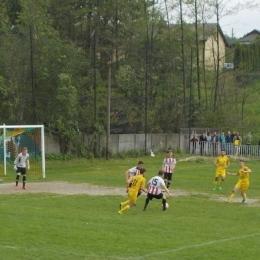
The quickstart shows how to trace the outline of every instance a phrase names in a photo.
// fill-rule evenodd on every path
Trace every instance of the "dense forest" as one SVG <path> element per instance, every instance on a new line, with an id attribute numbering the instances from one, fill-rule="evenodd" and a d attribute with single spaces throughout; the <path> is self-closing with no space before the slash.
<path id="1" fill-rule="evenodd" d="M 178 132 L 181 127 L 220 127 L 226 129 L 243 131 L 257 129 L 260 125 L 260 119 L 255 120 L 259 108 L 251 105 L 258 103 L 259 67 L 259 44 L 255 44 L 249 52 L 245 47 L 227 48 L 227 59 L 238 63 L 233 71 L 224 70 L 217 54 L 214 68 L 208 69 L 200 54 L 203 49 L 203 43 L 199 37 L 205 33 L 200 25 L 210 22 L 219 25 L 220 18 L 231 12 L 225 6 L 225 1 L 193 0 L 173 0 L 169 1 L 141 0 L 2 0 L 0 4 L 0 104 L 0 114 L 1 124 L 18 125 L 44 124 L 46 132 L 59 136 L 63 153 L 67 152 L 72 145 L 81 151 L 84 135 L 93 135 L 97 138 L 106 133 L 139 133 Z M 232 7 L 232 12 L 246 7 L 238 4 Z"/>

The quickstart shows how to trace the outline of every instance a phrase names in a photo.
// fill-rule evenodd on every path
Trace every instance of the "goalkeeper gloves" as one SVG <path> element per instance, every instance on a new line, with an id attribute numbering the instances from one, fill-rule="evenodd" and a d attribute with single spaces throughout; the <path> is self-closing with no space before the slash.
<path id="1" fill-rule="evenodd" d="M 14 166 L 14 170 L 16 171 L 17 170 L 17 166 L 15 164 Z"/>

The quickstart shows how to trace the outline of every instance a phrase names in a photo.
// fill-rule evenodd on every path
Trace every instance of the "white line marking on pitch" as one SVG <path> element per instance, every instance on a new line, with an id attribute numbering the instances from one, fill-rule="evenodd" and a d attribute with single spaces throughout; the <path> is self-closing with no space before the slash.
<path id="1" fill-rule="evenodd" d="M 187 249 L 199 247 L 213 244 L 221 242 L 225 242 L 240 239 L 256 236 L 260 235 L 260 233 L 254 233 L 256 234 L 247 235 L 236 237 L 226 238 L 228 239 L 215 240 L 195 245 L 185 246 L 169 250 L 164 251 L 160 251 L 140 256 L 127 257 L 122 257 L 110 255 L 111 256 L 107 255 L 105 257 L 108 258 L 122 260 L 133 260 L 142 259 L 150 257 L 157 255 L 162 255 L 179 251 Z M 66 251 L 67 252 L 43 248 L 39 249 L 40 248 L 29 248 L 31 249 L 19 247 L 7 245 L 0 245 L 0 248 L 2 248 L 18 250 L 22 249 L 30 251 L 45 251 L 52 252 L 56 254 L 65 254 L 67 253 L 85 257 L 85 259 L 89 259 L 86 257 L 93 257 L 103 259 L 104 255 L 88 254 Z"/>
<path id="2" fill-rule="evenodd" d="M 127 259 L 141 259 L 149 257 L 156 255 L 161 255 L 165 254 L 179 251 L 187 249 L 199 247 L 213 244 L 221 242 L 225 242 L 234 240 L 246 238 L 260 235 L 260 233 L 254 233 L 256 234 L 247 235 L 236 237 L 226 238 L 228 239 L 215 240 L 200 244 L 195 245 L 185 246 L 169 250 L 156 252 L 140 256 L 136 257 L 124 258 Z"/>

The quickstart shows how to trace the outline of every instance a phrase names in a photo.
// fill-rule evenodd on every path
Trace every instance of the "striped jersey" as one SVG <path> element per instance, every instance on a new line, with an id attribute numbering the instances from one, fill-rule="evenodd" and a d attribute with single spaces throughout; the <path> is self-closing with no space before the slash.
<path id="1" fill-rule="evenodd" d="M 139 175 L 140 173 L 140 168 L 139 170 L 137 166 L 134 166 L 136 167 L 131 167 L 133 168 L 129 169 L 129 178 L 131 178 L 136 175 Z"/>
<path id="2" fill-rule="evenodd" d="M 16 167 L 26 168 L 26 164 L 30 165 L 29 164 L 29 155 L 27 152 L 24 156 L 22 153 L 19 153 L 14 162 L 14 165 L 18 166 Z"/>
<path id="3" fill-rule="evenodd" d="M 174 172 L 173 171 L 172 167 L 176 164 L 176 159 L 171 157 L 166 157 L 168 158 L 164 158 L 163 162 L 164 166 L 164 172 L 170 173 Z"/>
<path id="4" fill-rule="evenodd" d="M 155 195 L 157 195 L 161 193 L 161 187 L 166 185 L 165 184 L 165 183 L 163 179 L 159 176 L 156 176 L 152 178 L 149 181 L 149 186 L 148 193 Z"/>

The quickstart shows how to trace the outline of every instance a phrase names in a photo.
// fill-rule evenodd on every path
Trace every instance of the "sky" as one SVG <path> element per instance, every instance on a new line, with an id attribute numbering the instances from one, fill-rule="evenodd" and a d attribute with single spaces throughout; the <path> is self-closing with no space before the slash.
<path id="1" fill-rule="evenodd" d="M 223 32 L 231 37 L 242 38 L 245 34 L 249 33 L 255 29 L 260 31 L 260 0 L 214 0 L 219 2 L 221 5 L 225 7 L 221 12 L 223 17 L 220 18 L 220 25 Z M 259 6 L 253 9 L 243 9 L 239 11 L 234 15 L 228 15 L 224 16 L 223 14 L 227 13 L 228 11 L 233 10 L 235 6 L 239 4 L 248 6 L 245 2 L 255 3 L 254 4 Z M 174 1 L 178 2 L 177 0 L 158 0 L 161 8 L 165 11 L 165 2 L 167 1 L 168 5 L 168 11 L 171 10 L 171 3 Z M 176 23 L 176 17 L 179 17 L 178 7 L 176 11 L 170 12 L 170 19 L 172 23 Z M 216 23 L 216 18 L 215 16 L 207 22 Z M 186 22 L 192 22 L 189 18 L 185 17 Z"/>
<path id="2" fill-rule="evenodd" d="M 230 36 L 232 36 L 232 29 L 233 31 L 233 36 L 237 38 L 241 38 L 241 37 L 255 29 L 259 30 L 260 32 L 260 6 L 259 8 L 252 10 L 244 10 L 240 11 L 235 15 L 231 15 L 224 17 L 221 18 L 220 23 L 221 28 L 224 34 L 226 34 Z M 228 4 L 234 4 L 238 2 L 238 0 L 230 0 Z M 260 5 L 260 0 L 257 0 L 254 2 Z M 239 1 L 242 2 L 244 1 Z"/>

